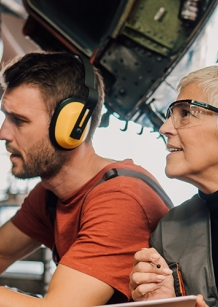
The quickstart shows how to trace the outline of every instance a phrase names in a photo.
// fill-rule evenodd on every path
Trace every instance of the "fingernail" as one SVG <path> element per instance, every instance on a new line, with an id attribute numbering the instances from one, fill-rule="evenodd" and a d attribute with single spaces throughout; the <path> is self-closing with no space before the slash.
<path id="1" fill-rule="evenodd" d="M 172 274 L 172 270 L 171 270 L 168 268 L 163 268 L 162 272 L 168 275 Z"/>

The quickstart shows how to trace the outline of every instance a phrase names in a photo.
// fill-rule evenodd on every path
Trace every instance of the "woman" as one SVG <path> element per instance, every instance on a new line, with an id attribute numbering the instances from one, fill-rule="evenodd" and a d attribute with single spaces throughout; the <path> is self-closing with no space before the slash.
<path id="1" fill-rule="evenodd" d="M 169 152 L 166 164 L 166 175 L 171 178 L 176 178 L 190 183 L 198 187 L 200 193 L 181 205 L 174 208 L 162 218 L 151 238 L 152 249 L 143 249 L 135 254 L 135 265 L 130 277 L 130 288 L 134 300 L 140 300 L 155 299 L 182 295 L 203 294 L 198 297 L 197 306 L 218 306 L 217 284 L 218 280 L 218 66 L 210 66 L 196 71 L 183 78 L 178 85 L 178 93 L 177 101 L 171 104 L 168 109 L 166 122 L 161 126 L 160 131 L 167 139 L 167 148 Z"/>

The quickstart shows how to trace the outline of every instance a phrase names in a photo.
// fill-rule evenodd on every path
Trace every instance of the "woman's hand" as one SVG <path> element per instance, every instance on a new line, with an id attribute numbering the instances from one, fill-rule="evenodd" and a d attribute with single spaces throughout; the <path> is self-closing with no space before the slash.
<path id="1" fill-rule="evenodd" d="M 175 297 L 174 284 L 172 273 L 163 257 L 162 258 L 154 248 L 144 248 L 137 252 L 134 257 L 134 266 L 133 270 L 130 275 L 130 289 L 132 297 L 135 301 L 159 299 L 164 298 Z M 198 307 L 207 307 L 199 305 Z"/>
<path id="2" fill-rule="evenodd" d="M 197 301 L 195 306 L 198 307 L 209 307 L 205 302 L 202 295 L 200 294 L 198 295 L 197 296 Z"/>

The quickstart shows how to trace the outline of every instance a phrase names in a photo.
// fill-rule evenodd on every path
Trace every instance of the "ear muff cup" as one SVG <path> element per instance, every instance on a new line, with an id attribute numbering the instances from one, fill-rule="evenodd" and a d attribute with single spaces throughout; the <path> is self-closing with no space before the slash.
<path id="1" fill-rule="evenodd" d="M 73 58 L 80 60 L 83 64 L 85 72 L 85 76 L 84 85 L 88 90 L 87 100 L 85 101 L 74 97 L 70 97 L 62 101 L 56 108 L 52 117 L 49 129 L 50 140 L 54 146 L 60 149 L 66 150 L 70 150 L 75 148 L 79 146 L 85 139 L 90 129 L 91 117 L 93 113 L 98 102 L 98 92 L 95 86 L 95 73 L 93 65 L 90 62 L 87 57 L 82 55 L 72 54 Z"/>
<path id="2" fill-rule="evenodd" d="M 88 133 L 90 126 L 90 119 L 86 126 L 79 139 L 72 138 L 70 135 L 75 126 L 84 106 L 85 102 L 77 99 L 74 102 L 74 98 L 69 98 L 63 101 L 62 101 L 55 111 L 52 117 L 49 130 L 51 140 L 54 146 L 58 148 L 68 150 L 73 149 L 79 146 L 85 139 Z M 82 124 L 86 117 L 86 114 L 84 114 L 84 119 L 82 119 L 81 124 Z"/>

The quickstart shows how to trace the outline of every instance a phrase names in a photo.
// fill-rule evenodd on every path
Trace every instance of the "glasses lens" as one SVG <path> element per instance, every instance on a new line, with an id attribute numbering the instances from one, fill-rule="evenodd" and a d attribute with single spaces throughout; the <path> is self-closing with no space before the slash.
<path id="1" fill-rule="evenodd" d="M 192 126 L 194 126 L 202 124 L 203 116 L 205 112 L 203 108 L 194 105 L 187 102 L 179 102 L 175 104 L 170 108 L 170 112 L 174 127 L 179 128 L 185 126 L 189 124 Z"/>

